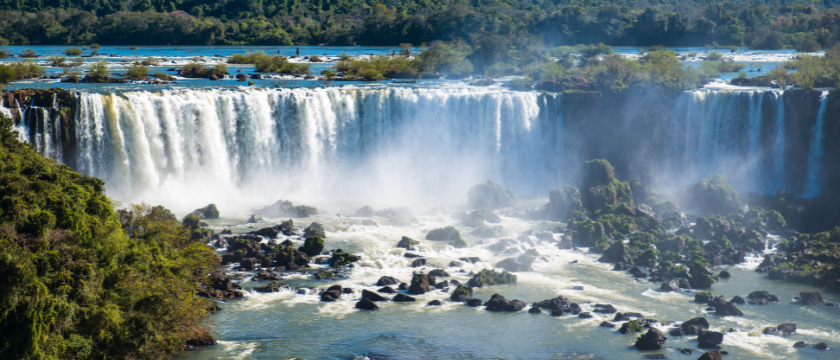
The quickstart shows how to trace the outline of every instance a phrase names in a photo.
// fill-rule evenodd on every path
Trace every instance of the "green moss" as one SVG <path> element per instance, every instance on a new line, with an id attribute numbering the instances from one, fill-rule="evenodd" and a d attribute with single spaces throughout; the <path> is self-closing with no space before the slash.
<path id="1" fill-rule="evenodd" d="M 304 230 L 303 238 L 307 238 L 316 236 L 322 238 L 326 238 L 325 230 L 321 224 L 314 222 Z"/>
<path id="2" fill-rule="evenodd" d="M 324 241 L 321 237 L 317 236 L 312 236 L 306 238 L 303 246 L 298 250 L 306 254 L 310 257 L 315 256 L 320 254 L 324 247 Z"/>
<path id="3" fill-rule="evenodd" d="M 626 322 L 626 328 L 632 332 L 641 332 L 644 330 L 643 326 L 639 320 L 635 319 Z"/>
<path id="4" fill-rule="evenodd" d="M 426 237 L 427 240 L 440 241 L 447 241 L 460 240 L 461 238 L 460 232 L 453 226 L 445 226 L 447 227 L 430 230 Z"/>
<path id="5" fill-rule="evenodd" d="M 219 211 L 215 204 L 210 204 L 206 206 L 206 207 L 194 210 L 192 213 L 197 215 L 202 219 L 219 219 Z"/>
<path id="6" fill-rule="evenodd" d="M 472 287 L 477 287 L 515 283 L 516 284 L 517 276 L 505 271 L 500 272 L 490 269 L 483 269 L 469 280 L 468 285 Z"/>

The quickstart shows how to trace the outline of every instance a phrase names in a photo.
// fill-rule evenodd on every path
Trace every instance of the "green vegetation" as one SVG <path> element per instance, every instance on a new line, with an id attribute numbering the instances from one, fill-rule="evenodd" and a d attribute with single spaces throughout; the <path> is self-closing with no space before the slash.
<path id="1" fill-rule="evenodd" d="M 105 83 L 109 82 L 110 71 L 107 66 L 107 62 L 103 61 L 98 61 L 91 66 L 87 74 L 84 79 L 84 82 L 93 83 Z"/>
<path id="2" fill-rule="evenodd" d="M 215 204 L 211 203 L 205 207 L 194 210 L 192 213 L 198 215 L 202 219 L 218 219 L 220 215 L 220 212 Z"/>
<path id="3" fill-rule="evenodd" d="M 7 359 L 165 358 L 182 350 L 186 339 L 196 334 L 200 318 L 206 315 L 207 300 L 194 296 L 198 285 L 216 265 L 217 258 L 209 247 L 191 238 L 189 229 L 178 222 L 171 213 L 160 207 L 136 205 L 115 212 L 105 194 L 102 180 L 73 173 L 67 166 L 42 157 L 29 147 L 18 142 L 11 130 L 12 121 L 0 116 L 0 269 L 3 280 L 0 296 L 0 320 L 5 325 L 0 330 L 0 357 Z"/>
<path id="4" fill-rule="evenodd" d="M 0 44 L 89 44 L 95 41 L 115 45 L 232 45 L 236 44 L 289 45 L 295 44 L 372 45 L 428 44 L 438 40 L 467 39 L 475 46 L 484 38 L 496 36 L 519 39 L 531 36 L 541 37 L 557 44 L 595 44 L 645 46 L 657 44 L 667 46 L 701 46 L 709 44 L 713 48 L 749 47 L 771 49 L 790 47 L 801 49 L 825 48 L 838 41 L 840 14 L 836 9 L 837 0 L 803 3 L 753 2 L 699 2 L 684 0 L 638 3 L 615 0 L 584 1 L 572 0 L 558 2 L 513 0 L 502 2 L 481 2 L 405 1 L 390 3 L 362 0 L 343 0 L 305 6 L 298 2 L 265 0 L 258 3 L 202 0 L 176 0 L 169 2 L 124 2 L 105 0 L 88 3 L 70 3 L 51 0 L 2 0 L 0 4 L 0 12 L 6 21 L 0 23 Z M 400 54 L 411 54 L 411 47 L 401 47 Z"/>
<path id="5" fill-rule="evenodd" d="M 640 332 L 644 331 L 644 330 L 643 326 L 639 320 L 635 319 L 634 319 L 627 322 L 622 326 L 625 326 L 631 332 Z"/>
<path id="6" fill-rule="evenodd" d="M 25 58 L 34 58 L 38 56 L 33 50 L 29 49 L 22 51 L 19 55 L 20 57 Z"/>
<path id="7" fill-rule="evenodd" d="M 161 63 L 160 59 L 155 58 L 151 57 L 148 57 L 140 62 L 141 65 L 146 66 L 156 66 L 160 64 Z"/>
<path id="8" fill-rule="evenodd" d="M 461 239 L 460 233 L 455 227 L 451 226 L 447 226 L 443 228 L 434 229 L 428 232 L 426 236 L 426 240 L 441 241 L 453 241 Z"/>
<path id="9" fill-rule="evenodd" d="M 324 248 L 324 240 L 319 236 L 311 236 L 306 238 L 303 246 L 298 250 L 310 257 L 314 256 L 319 255 Z"/>
<path id="10" fill-rule="evenodd" d="M 134 63 L 123 75 L 124 78 L 134 80 L 141 80 L 146 79 L 149 75 L 149 70 L 147 66 L 142 65 L 139 63 Z"/>
<path id="11" fill-rule="evenodd" d="M 73 47 L 65 49 L 65 54 L 69 56 L 78 56 L 82 54 L 83 50 L 78 48 L 79 47 Z"/>
<path id="12" fill-rule="evenodd" d="M 266 73 L 301 74 L 308 73 L 309 69 L 309 64 L 297 64 L 289 62 L 287 58 L 279 55 L 269 55 L 261 51 L 249 51 L 245 54 L 235 54 L 227 58 L 228 64 L 251 64 L 255 66 L 256 71 Z"/>
<path id="13" fill-rule="evenodd" d="M 491 269 L 483 269 L 472 277 L 468 282 L 468 286 L 473 287 L 478 287 L 516 283 L 517 279 L 516 275 L 511 274 L 507 271 L 497 272 Z"/>
<path id="14" fill-rule="evenodd" d="M 4 64 L 0 64 L 0 84 L 6 84 L 12 81 L 39 77 L 43 75 L 43 70 L 44 69 L 31 60 L 27 59 L 26 60 L 17 62 L 8 63 L 8 65 Z"/>

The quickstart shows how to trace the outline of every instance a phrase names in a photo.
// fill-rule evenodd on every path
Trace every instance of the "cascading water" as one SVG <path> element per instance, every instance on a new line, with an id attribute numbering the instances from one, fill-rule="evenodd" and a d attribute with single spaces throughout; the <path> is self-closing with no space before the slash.
<path id="1" fill-rule="evenodd" d="M 825 114 L 828 103 L 829 91 L 823 91 L 820 97 L 820 104 L 818 109 L 816 121 L 811 130 L 811 137 L 810 148 L 808 156 L 808 174 L 806 186 L 802 196 L 805 197 L 812 197 L 818 195 L 820 191 L 820 186 L 818 181 L 818 177 L 823 164 L 822 163 L 823 149 Z"/>
<path id="2" fill-rule="evenodd" d="M 424 199 L 462 197 L 469 185 L 492 179 L 514 189 L 521 196 L 539 196 L 567 182 L 566 169 L 589 158 L 600 157 L 571 146 L 576 138 L 586 138 L 607 149 L 617 137 L 635 136 L 622 131 L 637 125 L 613 129 L 590 125 L 591 119 L 565 118 L 564 95 L 472 87 L 418 88 L 349 88 L 283 89 L 130 91 L 117 94 L 80 93 L 72 150 L 65 159 L 60 141 L 62 128 L 46 109 L 28 109 L 42 112 L 27 136 L 41 152 L 65 162 L 81 172 L 105 179 L 111 196 L 123 201 L 194 205 L 213 200 L 229 208 L 287 198 L 314 201 L 320 199 L 363 199 L 372 203 L 389 204 L 420 201 Z M 662 164 L 651 177 L 667 178 L 675 186 L 684 186 L 720 172 L 728 175 L 738 190 L 772 193 L 778 190 L 802 192 L 786 188 L 785 112 L 783 92 L 775 90 L 726 91 L 699 90 L 682 93 L 672 108 L 670 121 L 653 124 L 669 135 L 663 142 L 636 136 L 637 151 L 648 155 L 638 161 Z M 818 193 L 822 135 L 812 138 L 807 194 Z M 824 95 L 815 134 L 821 134 L 826 101 Z"/>
<path id="3" fill-rule="evenodd" d="M 138 91 L 119 94 L 81 94 L 76 133 L 78 148 L 74 164 L 81 172 L 105 178 L 112 196 L 132 201 L 169 199 L 173 197 L 206 197 L 221 193 L 259 200 L 289 195 L 312 197 L 336 195 L 319 192 L 334 188 L 346 197 L 385 198 L 398 196 L 439 197 L 462 195 L 467 186 L 492 178 L 520 189 L 557 187 L 563 121 L 560 95 L 468 88 L 430 89 L 331 89 L 229 90 L 175 90 L 156 93 Z"/>

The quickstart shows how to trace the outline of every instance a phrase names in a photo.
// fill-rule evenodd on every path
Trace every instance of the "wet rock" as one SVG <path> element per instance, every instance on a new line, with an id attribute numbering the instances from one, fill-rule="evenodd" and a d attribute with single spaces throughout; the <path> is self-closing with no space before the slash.
<path id="1" fill-rule="evenodd" d="M 796 324 L 792 323 L 784 323 L 786 324 L 781 324 L 775 327 L 768 327 L 763 330 L 763 334 L 795 334 L 797 328 Z"/>
<path id="2" fill-rule="evenodd" d="M 447 272 L 441 269 L 434 269 L 430 271 L 429 270 L 429 275 L 432 275 L 436 277 L 446 277 L 450 276 Z"/>
<path id="3" fill-rule="evenodd" d="M 473 298 L 466 301 L 466 305 L 470 306 L 471 307 L 475 307 L 482 306 L 484 303 L 481 299 Z"/>
<path id="4" fill-rule="evenodd" d="M 441 301 L 437 300 L 432 300 L 426 305 L 429 306 L 442 306 L 442 305 Z"/>
<path id="5" fill-rule="evenodd" d="M 385 287 L 379 289 L 377 292 L 382 293 L 387 293 L 394 294 L 398 292 L 389 286 L 385 286 Z"/>
<path id="6" fill-rule="evenodd" d="M 197 329 L 196 333 L 186 341 L 186 344 L 193 347 L 198 346 L 209 346 L 216 345 L 216 341 L 214 337 L 205 329 Z"/>
<path id="7" fill-rule="evenodd" d="M 408 258 L 422 258 L 422 255 L 420 255 L 412 253 L 405 253 L 403 256 L 403 257 Z"/>
<path id="8" fill-rule="evenodd" d="M 647 354 L 645 357 L 649 359 L 667 359 L 667 356 L 663 354 Z"/>
<path id="9" fill-rule="evenodd" d="M 713 296 L 708 292 L 700 292 L 695 294 L 695 299 L 693 300 L 697 303 L 706 303 L 710 302 L 713 298 Z"/>
<path id="10" fill-rule="evenodd" d="M 692 354 L 696 352 L 696 350 L 692 349 L 683 348 L 679 348 L 676 350 L 680 352 L 683 354 L 688 354 L 686 355 Z"/>
<path id="11" fill-rule="evenodd" d="M 577 303 L 571 303 L 569 306 L 569 311 L 573 314 L 577 315 L 578 314 L 582 311 L 580 307 Z"/>
<path id="12" fill-rule="evenodd" d="M 662 283 L 661 287 L 660 288 L 661 291 L 670 292 L 675 291 L 679 292 L 680 290 L 679 283 L 674 279 L 670 280 Z"/>
<path id="13" fill-rule="evenodd" d="M 485 303 L 486 307 L 486 310 L 493 311 L 499 311 L 514 312 L 522 310 L 526 305 L 523 301 L 517 300 L 509 300 L 505 299 L 502 295 L 498 294 L 494 294 L 489 301 Z"/>
<path id="14" fill-rule="evenodd" d="M 271 281 L 270 283 L 263 286 L 253 288 L 254 292 L 265 293 L 278 292 L 282 286 L 286 284 L 275 281 Z"/>
<path id="15" fill-rule="evenodd" d="M 720 316 L 743 316 L 743 312 L 736 308 L 735 305 L 727 301 L 722 297 L 715 297 L 710 303 L 711 306 L 715 308 L 716 314 Z"/>
<path id="16" fill-rule="evenodd" d="M 601 325 L 599 326 L 604 327 L 608 327 L 612 328 L 616 327 L 616 325 L 612 323 L 605 321 L 599 324 Z"/>
<path id="17" fill-rule="evenodd" d="M 363 221 L 362 219 L 361 225 L 366 226 L 379 226 L 377 225 L 379 224 L 374 221 L 368 219 L 364 219 Z"/>
<path id="18" fill-rule="evenodd" d="M 463 263 L 459 261 L 451 261 L 448 266 L 449 267 L 462 267 L 463 265 Z"/>
<path id="19" fill-rule="evenodd" d="M 247 223 L 255 223 L 262 222 L 262 218 L 258 215 L 256 214 L 252 214 L 247 221 Z"/>
<path id="20" fill-rule="evenodd" d="M 818 350 L 827 350 L 828 348 L 827 344 L 825 342 L 822 342 L 815 344 L 813 347 Z"/>
<path id="21" fill-rule="evenodd" d="M 278 233 L 277 231 L 272 228 L 268 227 L 256 231 L 250 232 L 247 234 L 255 235 L 264 236 L 270 239 L 273 239 L 277 237 Z"/>
<path id="22" fill-rule="evenodd" d="M 500 185 L 494 183 L 488 179 L 487 183 L 476 185 L 469 189 L 468 194 L 468 204 L 471 209 L 490 208 L 502 208 L 516 205 L 517 201 L 517 197 L 513 191 Z"/>
<path id="23" fill-rule="evenodd" d="M 594 316 L 591 313 L 587 312 L 580 312 L 578 315 L 578 317 L 584 319 L 591 318 Z"/>
<path id="24" fill-rule="evenodd" d="M 438 283 L 433 286 L 437 289 L 445 289 L 450 286 L 449 285 L 448 281 L 443 281 Z"/>
<path id="25" fill-rule="evenodd" d="M 416 268 L 417 267 L 421 267 L 426 265 L 426 259 L 424 258 L 419 258 L 421 259 L 417 259 L 412 262 L 411 266 Z"/>
<path id="26" fill-rule="evenodd" d="M 620 334 L 627 334 L 633 332 L 641 332 L 643 329 L 642 325 L 637 321 L 625 321 L 619 329 Z"/>
<path id="27" fill-rule="evenodd" d="M 401 283 L 396 278 L 387 276 L 383 276 L 377 281 L 376 286 L 380 286 L 395 285 Z"/>
<path id="28" fill-rule="evenodd" d="M 355 307 L 359 309 L 368 310 L 376 310 L 380 308 L 370 299 L 366 297 L 363 297 L 362 299 L 355 304 Z"/>
<path id="29" fill-rule="evenodd" d="M 398 289 L 401 290 L 408 290 L 408 284 L 403 282 L 399 284 Z"/>
<path id="30" fill-rule="evenodd" d="M 450 300 L 458 302 L 463 302 L 469 300 L 472 296 L 473 290 L 471 287 L 467 287 L 462 285 L 458 285 L 458 287 L 453 291 L 451 297 L 450 295 Z"/>
<path id="31" fill-rule="evenodd" d="M 463 257 L 458 259 L 461 261 L 466 262 L 467 262 L 474 264 L 478 262 L 481 262 L 481 259 L 477 257 Z"/>
<path id="32" fill-rule="evenodd" d="M 324 301 L 329 302 L 334 301 L 340 297 L 342 293 L 342 286 L 340 285 L 334 285 L 330 287 L 325 291 L 325 292 L 321 294 L 321 301 Z"/>
<path id="33" fill-rule="evenodd" d="M 562 308 L 557 308 L 559 309 L 555 309 L 551 310 L 551 316 L 559 317 L 560 316 L 564 315 L 564 309 Z"/>
<path id="34" fill-rule="evenodd" d="M 704 330 L 708 330 L 709 326 L 708 322 L 705 318 L 701 317 L 697 317 L 684 322 L 680 326 L 676 328 L 671 330 L 669 334 L 674 336 L 691 335 L 695 335 Z"/>
<path id="35" fill-rule="evenodd" d="M 698 358 L 698 360 L 721 360 L 723 359 L 722 354 L 720 351 L 710 351 L 705 353 Z"/>
<path id="36" fill-rule="evenodd" d="M 660 330 L 652 326 L 647 332 L 639 338 L 634 346 L 641 350 L 658 350 L 664 348 L 665 343 L 667 338 Z"/>
<path id="37" fill-rule="evenodd" d="M 429 276 L 424 274 L 417 274 L 412 277 L 411 284 L 408 289 L 408 293 L 415 295 L 423 294 L 430 291 L 430 284 L 434 283 L 434 280 L 430 280 Z"/>
<path id="38" fill-rule="evenodd" d="M 507 258 L 497 263 L 495 267 L 504 269 L 511 272 L 523 272 L 532 271 L 530 264 L 520 263 L 517 258 Z"/>
<path id="39" fill-rule="evenodd" d="M 765 291 L 754 291 L 754 292 L 749 293 L 748 298 L 752 300 L 758 300 L 763 299 L 769 301 L 778 301 L 778 298 L 774 295 L 772 295 Z"/>
<path id="40" fill-rule="evenodd" d="M 805 348 L 810 347 L 810 345 L 805 343 L 805 342 L 802 341 L 798 341 L 794 343 L 793 347 L 796 348 Z"/>
<path id="41" fill-rule="evenodd" d="M 684 289 L 690 289 L 691 287 L 689 280 L 685 278 L 680 278 L 678 279 L 677 279 L 679 286 L 679 288 Z"/>
<path id="42" fill-rule="evenodd" d="M 571 303 L 569 299 L 561 295 L 555 298 L 541 301 L 534 304 L 536 306 L 543 308 L 552 310 L 557 309 L 562 309 L 570 305 Z"/>
<path id="43" fill-rule="evenodd" d="M 703 348 L 708 348 L 717 349 L 722 342 L 724 338 L 724 334 L 719 332 L 709 331 L 704 331 L 702 330 L 698 332 L 698 347 Z"/>
<path id="44" fill-rule="evenodd" d="M 825 303 L 821 295 L 818 291 L 804 291 L 800 292 L 801 304 L 804 305 L 821 305 Z"/>
<path id="45" fill-rule="evenodd" d="M 367 298 L 371 301 L 387 301 L 388 299 L 374 292 L 369 291 L 367 290 L 363 290 L 361 294 L 363 298 Z"/>
<path id="46" fill-rule="evenodd" d="M 419 245 L 419 242 L 411 238 L 405 236 L 404 235 L 397 245 L 397 248 L 403 248 L 407 250 L 414 250 L 414 246 Z"/>
<path id="47" fill-rule="evenodd" d="M 728 271 L 724 270 L 719 273 L 719 277 L 723 279 L 726 279 L 731 277 L 731 275 Z"/>
<path id="48" fill-rule="evenodd" d="M 529 310 L 528 312 L 531 314 L 541 314 L 542 312 L 541 308 L 537 306 L 532 306 Z"/>
<path id="49" fill-rule="evenodd" d="M 741 297 L 736 295 L 729 301 L 734 304 L 745 304 L 745 300 Z"/>
<path id="50" fill-rule="evenodd" d="M 393 299 L 394 302 L 412 302 L 416 301 L 416 299 L 407 295 L 403 294 L 399 293 L 401 294 L 397 294 Z"/>
<path id="51" fill-rule="evenodd" d="M 610 304 L 596 304 L 594 305 L 595 309 L 592 310 L 592 312 L 608 314 L 616 313 L 617 311 L 615 307 Z"/>

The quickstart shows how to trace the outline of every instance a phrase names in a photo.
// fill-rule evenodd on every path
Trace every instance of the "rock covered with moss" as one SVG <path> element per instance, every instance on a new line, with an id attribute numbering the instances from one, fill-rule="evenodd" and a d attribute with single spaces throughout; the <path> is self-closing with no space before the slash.
<path id="1" fill-rule="evenodd" d="M 496 214 L 494 210 L 487 208 L 481 208 L 468 213 L 462 216 L 462 220 L 465 225 L 472 227 L 479 227 L 487 223 L 501 223 L 501 218 Z"/>
<path id="2" fill-rule="evenodd" d="M 310 257 L 319 255 L 324 248 L 324 240 L 319 236 L 311 236 L 306 238 L 303 246 L 298 249 L 300 251 L 306 254 Z"/>
<path id="3" fill-rule="evenodd" d="M 634 345 L 634 346 L 640 350 L 658 350 L 664 348 L 667 338 L 662 331 L 654 327 L 651 327 L 646 334 L 640 336 Z"/>
<path id="4" fill-rule="evenodd" d="M 549 202 L 546 206 L 546 215 L 549 220 L 562 221 L 571 218 L 575 212 L 580 212 L 584 210 L 580 192 L 577 188 L 568 185 L 560 188 L 549 191 Z"/>
<path id="5" fill-rule="evenodd" d="M 316 236 L 322 238 L 326 238 L 325 230 L 322 224 L 315 222 L 313 222 L 304 230 L 303 237 L 307 238 Z"/>
<path id="6" fill-rule="evenodd" d="M 428 232 L 426 236 L 426 240 L 441 241 L 447 241 L 460 240 L 461 238 L 460 232 L 453 226 L 447 226 L 443 228 L 434 229 Z"/>
<path id="7" fill-rule="evenodd" d="M 362 257 L 348 253 L 340 249 L 336 249 L 338 250 L 334 250 L 332 256 L 330 260 L 330 266 L 334 267 L 338 267 L 350 265 L 354 262 L 359 261 Z"/>
<path id="8" fill-rule="evenodd" d="M 468 194 L 468 206 L 472 209 L 488 208 L 493 209 L 515 206 L 517 202 L 517 197 L 513 191 L 489 180 L 485 183 L 476 185 L 469 189 Z"/>
<path id="9" fill-rule="evenodd" d="M 517 278 L 516 275 L 511 274 L 507 271 L 498 272 L 492 269 L 484 269 L 472 277 L 468 282 L 468 286 L 473 287 L 479 287 L 497 285 L 516 283 Z"/>
<path id="10" fill-rule="evenodd" d="M 197 215 L 202 219 L 218 219 L 220 214 L 215 204 L 211 203 L 205 207 L 194 210 L 193 213 Z"/>
<path id="11" fill-rule="evenodd" d="M 318 210 L 314 207 L 303 205 L 294 206 L 292 202 L 283 200 L 278 200 L 278 201 L 255 212 L 265 218 L 303 218 L 318 214 Z"/>
<path id="12" fill-rule="evenodd" d="M 606 159 L 594 159 L 586 162 L 584 166 L 583 191 L 581 198 L 583 206 L 592 213 L 593 213 L 609 205 L 621 203 L 626 203 L 632 206 L 633 202 L 633 196 L 629 183 L 618 181 L 615 176 L 613 167 Z"/>
<path id="13" fill-rule="evenodd" d="M 701 180 L 685 191 L 685 199 L 687 207 L 691 209 L 698 209 L 706 213 L 723 214 L 728 214 L 737 210 L 743 207 L 739 193 L 729 184 L 729 180 L 726 175 L 718 174 L 713 177 Z"/>

